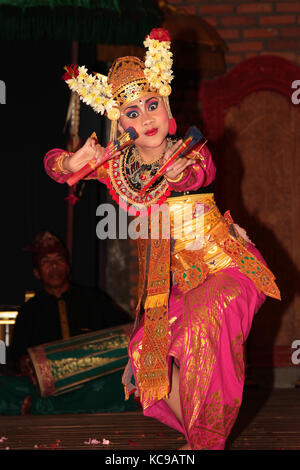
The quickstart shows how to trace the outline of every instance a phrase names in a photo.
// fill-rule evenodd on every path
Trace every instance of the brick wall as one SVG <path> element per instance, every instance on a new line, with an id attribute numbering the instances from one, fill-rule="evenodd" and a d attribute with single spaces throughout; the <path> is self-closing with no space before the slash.
<path id="1" fill-rule="evenodd" d="M 247 58 L 260 54 L 272 54 L 284 57 L 300 65 L 300 0 L 261 0 L 257 1 L 241 0 L 168 0 L 168 3 L 178 7 L 184 7 L 190 14 L 199 15 L 214 27 L 227 44 L 229 49 L 225 56 L 228 69 Z"/>

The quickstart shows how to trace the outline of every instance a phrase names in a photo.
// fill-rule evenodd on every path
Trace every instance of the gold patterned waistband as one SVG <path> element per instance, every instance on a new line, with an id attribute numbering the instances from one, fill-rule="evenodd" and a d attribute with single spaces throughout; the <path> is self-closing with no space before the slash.
<path id="1" fill-rule="evenodd" d="M 207 203 L 208 205 L 215 204 L 214 193 L 209 193 L 189 194 L 187 190 L 187 192 L 184 192 L 182 196 L 171 197 L 167 199 L 168 204 L 183 202 L 187 202 L 196 203 L 196 202 L 203 203 Z"/>
<path id="2" fill-rule="evenodd" d="M 222 216 L 216 205 L 212 193 L 203 195 L 188 195 L 168 201 L 171 215 L 171 253 L 172 257 L 171 266 L 174 281 L 183 293 L 204 282 L 207 275 L 228 267 L 236 267 L 254 282 L 258 290 L 276 299 L 280 299 L 280 293 L 275 281 L 275 277 L 265 264 L 258 260 L 248 247 L 248 240 L 243 237 L 231 217 L 228 211 Z"/>
<path id="3" fill-rule="evenodd" d="M 209 272 L 215 272 L 230 265 L 234 265 L 231 258 L 219 247 L 211 236 L 211 234 L 221 222 L 222 226 L 225 222 L 220 212 L 215 203 L 213 194 L 190 195 L 168 199 L 170 211 L 170 220 L 171 218 L 170 230 L 172 242 L 172 255 L 179 259 L 181 253 L 184 251 L 190 252 L 192 258 L 196 253 L 201 254 L 201 259 L 207 266 Z"/>

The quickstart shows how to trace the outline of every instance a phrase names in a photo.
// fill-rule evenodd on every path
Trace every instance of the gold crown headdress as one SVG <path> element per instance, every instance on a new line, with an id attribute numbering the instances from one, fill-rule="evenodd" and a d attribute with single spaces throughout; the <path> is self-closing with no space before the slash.
<path id="1" fill-rule="evenodd" d="M 65 67 L 66 72 L 63 77 L 71 90 L 78 93 L 81 100 L 92 107 L 97 113 L 106 114 L 111 123 L 110 141 L 115 140 L 117 131 L 117 122 L 120 116 L 120 107 L 150 92 L 158 92 L 163 98 L 169 115 L 169 132 L 173 135 L 176 131 L 176 124 L 171 112 L 168 98 L 171 93 L 170 83 L 173 79 L 172 68 L 172 54 L 170 50 L 170 37 L 167 30 L 160 28 L 156 28 L 146 37 L 144 44 L 147 50 L 144 62 L 137 57 L 127 56 L 116 59 L 110 69 L 107 77 L 98 73 L 91 75 L 87 73 L 87 69 L 83 66 L 79 67 L 75 65 Z"/>

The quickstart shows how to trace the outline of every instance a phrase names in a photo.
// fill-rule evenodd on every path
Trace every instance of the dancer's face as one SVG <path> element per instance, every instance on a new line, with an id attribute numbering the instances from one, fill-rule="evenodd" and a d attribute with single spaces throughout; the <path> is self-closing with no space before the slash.
<path id="1" fill-rule="evenodd" d="M 139 137 L 135 140 L 135 145 L 141 149 L 146 148 L 155 148 L 160 147 L 165 140 L 168 133 L 169 123 L 167 111 L 162 97 L 154 93 L 150 93 L 125 105 L 121 109 L 121 114 L 119 122 L 119 130 L 122 132 L 129 127 L 134 127 Z"/>

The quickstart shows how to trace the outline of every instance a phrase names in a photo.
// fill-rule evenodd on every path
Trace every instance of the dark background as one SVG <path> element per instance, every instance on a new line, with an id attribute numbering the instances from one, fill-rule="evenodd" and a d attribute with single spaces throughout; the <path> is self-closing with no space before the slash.
<path id="1" fill-rule="evenodd" d="M 43 167 L 43 158 L 47 151 L 53 148 L 66 148 L 67 133 L 63 133 L 70 93 L 66 84 L 61 78 L 64 72 L 63 66 L 72 62 L 72 41 L 0 41 L 0 79 L 6 83 L 6 104 L 0 106 L 1 164 L 1 210 L 0 214 L 1 226 L 0 244 L 1 250 L 1 272 L 0 305 L 18 305 L 24 302 L 25 290 L 35 290 L 39 285 L 38 281 L 33 277 L 30 253 L 24 251 L 24 247 L 29 244 L 36 233 L 41 230 L 49 230 L 55 233 L 64 241 L 66 237 L 67 196 L 69 187 L 56 183 L 47 176 Z M 76 204 L 74 217 L 73 264 L 73 282 L 93 287 L 98 285 L 99 273 L 104 266 L 99 265 L 99 243 L 95 231 L 97 222 L 96 209 L 105 196 L 105 190 L 95 181 L 88 181 L 83 187 L 80 202 Z M 81 110 L 80 137 L 84 140 L 95 130 L 100 139 L 105 119 L 97 115 L 87 106 L 83 104 Z M 95 70 L 106 73 L 106 64 L 96 63 L 96 46 L 89 44 L 80 44 L 78 63 L 87 66 L 89 70 Z"/>

